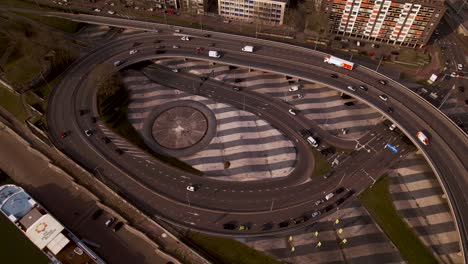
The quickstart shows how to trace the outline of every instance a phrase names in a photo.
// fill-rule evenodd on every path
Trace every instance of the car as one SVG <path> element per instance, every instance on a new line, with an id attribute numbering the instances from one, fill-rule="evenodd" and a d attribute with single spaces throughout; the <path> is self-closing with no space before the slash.
<path id="1" fill-rule="evenodd" d="M 305 216 L 299 216 L 301 217 L 294 218 L 293 221 L 294 224 L 299 224 L 304 222 L 308 220 L 309 220 L 309 218 Z"/>
<path id="2" fill-rule="evenodd" d="M 181 39 L 183 41 L 190 41 L 190 37 L 188 36 L 182 36 Z"/>
<path id="3" fill-rule="evenodd" d="M 115 222 L 115 219 L 116 218 L 112 217 L 108 219 L 105 223 L 106 226 L 109 227 Z"/>
<path id="4" fill-rule="evenodd" d="M 98 209 L 93 213 L 91 217 L 93 220 L 97 220 L 103 213 L 103 209 L 99 209 L 101 208 Z"/>
<path id="5" fill-rule="evenodd" d="M 333 193 L 336 195 L 340 194 L 341 193 L 346 190 L 344 187 L 340 187 L 336 189 Z"/>
<path id="6" fill-rule="evenodd" d="M 394 131 L 396 129 L 396 125 L 393 123 L 389 126 L 389 129 L 390 131 Z"/>
<path id="7" fill-rule="evenodd" d="M 289 226 L 290 222 L 289 220 L 284 220 L 286 221 L 283 221 L 279 223 L 279 227 L 282 228 Z"/>
<path id="8" fill-rule="evenodd" d="M 153 43 L 156 44 L 161 42 L 161 40 L 154 40 Z"/>
<path id="9" fill-rule="evenodd" d="M 242 82 L 242 79 L 238 78 L 237 78 L 233 81 L 236 83 Z"/>
<path id="10" fill-rule="evenodd" d="M 116 147 L 115 152 L 120 155 L 124 154 L 124 151 L 122 149 L 118 148 L 117 149 Z"/>
<path id="11" fill-rule="evenodd" d="M 291 109 L 288 110 L 288 111 L 290 114 L 295 116 L 296 114 L 297 116 L 297 110 Z"/>
<path id="12" fill-rule="evenodd" d="M 301 85 L 291 85 L 293 86 L 289 87 L 289 91 L 298 91 L 301 87 Z"/>
<path id="13" fill-rule="evenodd" d="M 84 131 L 85 135 L 89 137 L 93 134 L 92 131 L 93 130 L 88 129 Z"/>
<path id="14" fill-rule="evenodd" d="M 428 144 L 429 146 L 429 140 L 427 136 L 421 131 L 418 131 L 416 134 L 416 135 L 418 138 L 423 144 L 427 146 Z"/>
<path id="15" fill-rule="evenodd" d="M 97 8 L 93 8 L 93 11 L 96 12 L 101 12 L 101 9 Z"/>
<path id="16" fill-rule="evenodd" d="M 123 61 L 119 60 L 115 61 L 113 65 L 116 67 L 117 67 L 123 64 Z"/>
<path id="17" fill-rule="evenodd" d="M 347 86 L 347 89 L 352 91 L 356 91 L 356 89 L 352 86 Z"/>
<path id="18" fill-rule="evenodd" d="M 330 171 L 325 174 L 323 176 L 324 179 L 328 179 L 329 178 L 333 175 L 334 171 Z"/>
<path id="19" fill-rule="evenodd" d="M 59 134 L 62 139 L 66 137 L 67 135 L 68 134 L 64 131 L 61 131 L 60 134 Z"/>
<path id="20" fill-rule="evenodd" d="M 331 78 L 336 78 L 334 79 L 338 78 L 338 75 L 337 74 L 331 74 Z"/>
<path id="21" fill-rule="evenodd" d="M 211 35 L 209 34 L 204 34 L 203 37 L 211 37 Z"/>
<path id="22" fill-rule="evenodd" d="M 250 229 L 249 226 L 244 224 L 245 225 L 240 225 L 238 228 L 239 231 L 246 231 Z"/>
<path id="23" fill-rule="evenodd" d="M 224 20 L 223 19 L 223 23 L 229 24 L 230 22 L 230 20 L 226 20 L 228 19 Z"/>
<path id="24" fill-rule="evenodd" d="M 204 76 L 202 76 L 201 75 L 200 80 L 204 81 L 208 80 L 208 77 Z"/>
<path id="25" fill-rule="evenodd" d="M 216 45 L 213 43 L 208 43 L 209 48 L 210 47 L 214 47 Z"/>
<path id="26" fill-rule="evenodd" d="M 394 111 L 392 107 L 388 107 L 386 111 L 389 113 L 393 113 Z"/>
<path id="27" fill-rule="evenodd" d="M 179 71 L 179 69 L 175 68 L 176 69 L 171 69 L 172 72 L 178 73 Z"/>
<path id="28" fill-rule="evenodd" d="M 137 49 L 133 49 L 129 51 L 129 54 L 132 55 L 138 53 L 138 50 Z"/>
<path id="29" fill-rule="evenodd" d="M 109 14 L 114 15 L 112 14 L 116 14 L 116 12 L 111 10 L 109 10 L 108 13 Z"/>
<path id="30" fill-rule="evenodd" d="M 204 50 L 204 48 L 202 47 L 197 47 L 196 50 L 196 54 L 201 54 Z"/>
<path id="31" fill-rule="evenodd" d="M 320 199 L 316 201 L 315 204 L 317 206 L 325 202 L 325 200 L 324 199 Z"/>
<path id="32" fill-rule="evenodd" d="M 163 45 L 159 45 L 161 46 L 157 46 L 156 49 L 163 49 L 166 47 Z"/>
<path id="33" fill-rule="evenodd" d="M 329 205 L 323 209 L 325 210 L 323 211 L 328 212 L 333 209 L 333 205 Z"/>
<path id="34" fill-rule="evenodd" d="M 313 218 L 317 217 L 321 215 L 321 212 L 319 211 L 314 211 L 313 213 L 312 211 L 311 217 Z"/>
<path id="35" fill-rule="evenodd" d="M 346 106 L 353 106 L 354 104 L 354 102 L 347 102 L 343 104 Z"/>
<path id="36" fill-rule="evenodd" d="M 379 98 L 384 101 L 386 101 L 384 102 L 388 101 L 388 96 L 384 94 L 380 94 L 382 95 L 379 95 Z"/>
<path id="37" fill-rule="evenodd" d="M 187 186 L 186 189 L 188 191 L 194 192 L 199 189 L 199 186 L 194 184 L 191 184 Z"/>
<path id="38" fill-rule="evenodd" d="M 461 64 L 457 64 L 457 69 L 460 71 L 464 70 L 463 69 L 463 65 Z"/>
<path id="39" fill-rule="evenodd" d="M 163 50 L 162 50 L 157 50 L 156 49 L 155 54 L 163 54 L 167 52 Z"/>
<path id="40" fill-rule="evenodd" d="M 223 224 L 223 228 L 229 230 L 233 230 L 237 228 L 237 225 L 233 223 L 225 223 L 227 224 Z"/>
<path id="41" fill-rule="evenodd" d="M 102 139 L 106 145 L 107 144 L 111 142 L 111 140 L 107 137 L 102 137 Z"/>
<path id="42" fill-rule="evenodd" d="M 116 232 L 121 229 L 124 225 L 124 223 L 122 222 L 117 222 L 112 229 L 113 232 Z"/>
<path id="43" fill-rule="evenodd" d="M 173 44 L 172 48 L 176 49 L 180 48 L 180 46 L 174 45 Z"/>
<path id="44" fill-rule="evenodd" d="M 385 80 L 379 80 L 378 82 L 383 85 L 386 85 L 387 83 L 387 81 Z"/>
<path id="45" fill-rule="evenodd" d="M 344 202 L 346 200 L 343 198 L 339 198 L 335 203 L 336 206 L 338 206 Z"/>
<path id="46" fill-rule="evenodd" d="M 458 88 L 459 92 L 463 93 L 465 91 L 464 86 L 459 86 Z"/>
<path id="47" fill-rule="evenodd" d="M 352 196 L 355 192 L 354 190 L 349 190 L 343 197 L 343 199 L 347 199 Z"/>
<path id="48" fill-rule="evenodd" d="M 366 86 L 362 85 L 360 85 L 359 88 L 360 89 L 364 91 L 368 91 L 368 88 Z"/>
<path id="49" fill-rule="evenodd" d="M 233 87 L 232 89 L 235 91 L 241 91 L 241 88 L 239 87 Z"/>
<path id="50" fill-rule="evenodd" d="M 174 32 L 179 33 L 182 31 L 179 29 L 175 29 Z"/>
<path id="51" fill-rule="evenodd" d="M 325 198 L 327 201 L 333 198 L 334 197 L 334 193 L 333 192 L 328 194 L 325 196 Z"/>
<path id="52" fill-rule="evenodd" d="M 295 94 L 297 95 L 293 95 L 292 98 L 295 99 L 299 99 L 303 98 L 303 94 Z"/>
<path id="53" fill-rule="evenodd" d="M 134 42 L 132 46 L 132 47 L 136 47 L 141 45 L 144 43 L 140 42 Z"/>

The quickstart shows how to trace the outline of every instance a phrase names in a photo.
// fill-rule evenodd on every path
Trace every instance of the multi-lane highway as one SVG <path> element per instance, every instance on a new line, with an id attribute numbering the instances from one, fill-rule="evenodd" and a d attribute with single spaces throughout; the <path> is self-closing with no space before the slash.
<path id="1" fill-rule="evenodd" d="M 353 159 L 367 162 L 349 164 L 346 168 L 347 173 L 340 173 L 341 166 L 337 168 L 336 176 L 325 180 L 321 178 L 298 185 L 298 179 L 303 180 L 303 173 L 310 175 L 311 167 L 301 165 L 303 160 L 311 160 L 307 143 L 297 133 L 298 129 L 314 127 L 311 123 L 299 114 L 295 116 L 289 115 L 287 111 L 290 107 L 284 102 L 271 100 L 268 106 L 260 95 L 243 91 L 235 92 L 229 86 L 210 80 L 203 85 L 200 94 L 210 93 L 221 100 L 227 100 L 234 105 L 247 97 L 248 110 L 261 116 L 279 128 L 293 140 L 298 150 L 298 166 L 289 178 L 263 182 L 241 183 L 223 182 L 191 175 L 152 159 L 144 160 L 115 153 L 114 149 L 100 140 L 100 133 L 89 115 L 78 115 L 79 109 L 90 109 L 93 115 L 97 115 L 95 85 L 87 78 L 94 64 L 126 60 L 122 67 L 145 60 L 166 57 L 182 57 L 218 61 L 222 63 L 281 73 L 308 81 L 322 83 L 349 93 L 374 107 L 394 121 L 413 141 L 421 150 L 441 182 L 449 198 L 450 204 L 455 215 L 463 246 L 467 246 L 468 229 L 465 223 L 468 219 L 467 196 L 462 190 L 468 186 L 466 162 L 467 158 L 467 136 L 439 111 L 421 98 L 396 82 L 358 65 L 353 71 L 346 71 L 323 63 L 324 54 L 303 48 L 271 42 L 212 32 L 210 37 L 204 37 L 205 32 L 184 28 L 181 33 L 192 36 L 192 41 L 181 42 L 180 35 L 164 27 L 162 32 L 132 35 L 103 45 L 73 64 L 51 94 L 47 111 L 48 126 L 55 144 L 76 160 L 93 170 L 99 171 L 105 182 L 119 191 L 150 215 L 206 232 L 241 235 L 251 235 L 283 231 L 277 224 L 285 220 L 311 214 L 312 211 L 336 208 L 337 199 L 315 207 L 314 201 L 341 186 L 359 192 L 372 183 L 367 172 L 372 170 L 377 177 L 396 157 L 381 149 L 377 152 L 358 151 Z M 99 23 L 156 29 L 152 24 L 79 15 L 63 15 Z M 247 224 L 251 230 L 244 232 L 223 229 L 225 223 Z M 422 130 L 430 137 L 430 146 L 424 146 L 415 138 L 415 133 Z M 189 193 L 184 189 L 190 183 L 200 183 L 202 187 L 197 192 Z M 370 90 L 351 92 L 345 88 L 349 85 L 359 86 L 365 84 Z M 219 59 L 207 58 L 208 49 L 219 50 L 223 56 Z M 155 39 L 161 40 L 165 48 L 165 54 L 156 54 Z M 256 46 L 256 52 L 248 54 L 240 51 L 243 44 Z M 129 52 L 134 42 L 141 42 L 138 53 L 130 56 Z M 68 138 L 60 139 L 58 131 L 73 131 Z M 94 136 L 86 137 L 82 132 L 87 129 L 96 129 Z M 197 54 L 196 49 L 199 45 L 206 48 L 204 54 Z M 380 94 L 386 94 L 389 99 L 385 102 L 379 99 Z M 182 77 L 168 72 L 167 76 L 184 79 L 190 76 Z M 387 79 L 388 85 L 380 85 L 378 79 Z M 330 78 L 330 73 L 338 73 L 339 79 Z M 333 138 L 323 134 L 321 136 L 333 143 Z M 208 43 L 215 43 L 215 48 L 208 48 Z M 395 110 L 391 113 L 386 112 L 390 106 Z M 179 45 L 180 49 L 172 49 L 172 45 Z M 182 80 L 179 89 L 186 87 Z M 274 110 L 276 115 L 268 114 Z"/>

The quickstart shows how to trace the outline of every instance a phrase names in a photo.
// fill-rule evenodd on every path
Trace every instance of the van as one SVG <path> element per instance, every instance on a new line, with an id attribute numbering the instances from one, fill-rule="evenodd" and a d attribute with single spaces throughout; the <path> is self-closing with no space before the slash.
<path id="1" fill-rule="evenodd" d="M 221 56 L 219 52 L 217 51 L 212 51 L 210 50 L 208 54 L 210 56 L 208 57 L 216 58 L 220 58 Z"/>
<path id="2" fill-rule="evenodd" d="M 314 147 L 318 147 L 318 144 L 316 140 L 311 136 L 307 137 L 307 141 L 310 142 L 308 143 Z"/>
<path id="3" fill-rule="evenodd" d="M 330 193 L 326 195 L 325 198 L 327 201 L 334 197 L 334 194 L 332 193 Z"/>
<path id="4" fill-rule="evenodd" d="M 248 46 L 244 46 L 242 49 L 242 51 L 247 52 L 248 52 L 252 53 L 254 49 L 254 47 L 252 46 L 246 45 Z"/>
<path id="5" fill-rule="evenodd" d="M 294 85 L 290 87 L 289 90 L 290 91 L 298 91 L 300 89 L 301 85 Z"/>

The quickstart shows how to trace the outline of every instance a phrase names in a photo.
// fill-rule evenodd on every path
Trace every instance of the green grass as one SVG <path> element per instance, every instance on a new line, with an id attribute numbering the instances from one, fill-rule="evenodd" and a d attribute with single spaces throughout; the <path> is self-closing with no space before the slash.
<path id="1" fill-rule="evenodd" d="M 56 11 L 56 10 L 42 6 L 40 7 L 37 5 L 35 3 L 22 0 L 1 0 L 0 2 L 0 6 L 10 7 L 17 8 L 36 9 L 36 10 L 39 9 L 45 11 Z"/>
<path id="2" fill-rule="evenodd" d="M 48 97 L 51 90 L 54 86 L 58 79 L 58 77 L 56 78 L 47 84 L 47 83 L 41 86 L 34 88 L 34 91 L 37 95 L 45 100 L 47 100 Z"/>
<path id="3" fill-rule="evenodd" d="M 416 264 L 427 264 L 438 263 L 436 259 L 429 249 L 425 246 L 415 233 L 401 217 L 396 210 L 392 202 L 389 191 L 388 177 L 384 176 L 379 179 L 373 186 L 362 193 L 359 198 L 362 203 L 366 208 L 372 217 L 395 245 L 403 256 L 409 263 Z"/>
<path id="4" fill-rule="evenodd" d="M 233 239 L 215 237 L 196 233 L 191 233 L 185 238 L 195 244 L 205 254 L 211 257 L 215 263 L 232 264 L 279 264 L 282 263 L 262 253 L 251 248 L 244 244 Z"/>
<path id="5" fill-rule="evenodd" d="M 428 53 L 424 55 L 423 51 L 409 48 L 401 48 L 399 51 L 398 59 L 397 60 L 405 63 L 418 64 L 422 64 L 424 65 L 429 63 L 430 61 L 430 57 Z"/>
<path id="6" fill-rule="evenodd" d="M 1 85 L 0 86 L 0 105 L 17 118 L 18 120 L 23 121 L 26 119 L 27 114 L 25 110 L 21 101 L 20 97 L 14 94 L 5 87 Z"/>
<path id="7" fill-rule="evenodd" d="M 1 31 L 0 34 L 0 57 L 2 56 L 7 49 L 10 43 L 10 41 L 8 37 L 4 34 Z"/>
<path id="8" fill-rule="evenodd" d="M 41 64 L 37 61 L 28 57 L 23 57 L 16 61 L 13 65 L 8 65 L 5 73 L 5 77 L 8 81 L 10 83 L 14 86 L 23 84 L 29 82 L 41 72 Z"/>
<path id="9" fill-rule="evenodd" d="M 329 171 L 331 170 L 331 166 L 318 151 L 314 150 L 312 150 L 314 157 L 314 170 L 312 174 L 312 178 L 313 177 L 321 176 L 325 174 Z"/>
<path id="10" fill-rule="evenodd" d="M 41 23 L 60 30 L 70 33 L 74 33 L 81 27 L 80 23 L 75 22 L 71 20 L 61 18 L 53 17 L 49 17 L 33 14 L 22 12 L 18 12 L 16 13 L 20 15 L 39 22 Z"/>

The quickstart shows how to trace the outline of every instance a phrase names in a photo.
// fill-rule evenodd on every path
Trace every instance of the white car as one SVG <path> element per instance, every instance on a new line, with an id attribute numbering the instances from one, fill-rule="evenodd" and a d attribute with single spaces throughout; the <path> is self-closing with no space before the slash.
<path id="1" fill-rule="evenodd" d="M 453 72 L 449 75 L 452 77 L 457 77 L 457 73 L 455 72 Z"/>
<path id="2" fill-rule="evenodd" d="M 198 186 L 196 185 L 191 184 L 190 186 L 189 184 L 186 188 L 187 191 L 195 192 L 198 188 Z"/>
<path id="3" fill-rule="evenodd" d="M 183 41 L 190 41 L 190 37 L 188 36 L 182 36 L 181 39 Z"/>
<path id="4" fill-rule="evenodd" d="M 101 12 L 102 11 L 98 8 L 94 8 L 93 11 L 97 12 Z"/>
<path id="5" fill-rule="evenodd" d="M 390 132 L 391 131 L 394 131 L 396 129 L 396 125 L 392 123 L 389 127 Z"/>
<path id="6" fill-rule="evenodd" d="M 116 67 L 121 65 L 123 62 L 123 61 L 118 60 L 114 62 L 114 66 Z"/>
<path id="7" fill-rule="evenodd" d="M 463 69 L 463 65 L 461 64 L 457 64 L 457 69 L 460 71 L 464 70 Z"/>
<path id="8" fill-rule="evenodd" d="M 387 95 L 383 94 L 379 95 L 379 98 L 384 101 L 387 101 L 388 99 Z"/>
<path id="9" fill-rule="evenodd" d="M 85 135 L 89 137 L 92 135 L 92 131 L 89 129 L 88 129 L 84 131 Z"/>
<path id="10" fill-rule="evenodd" d="M 110 10 L 109 9 L 108 14 L 114 15 L 112 14 L 114 14 L 117 12 Z"/>
<path id="11" fill-rule="evenodd" d="M 176 69 L 171 69 L 172 72 L 178 73 L 179 71 L 179 69 L 175 68 Z"/>
<path id="12" fill-rule="evenodd" d="M 138 53 L 138 50 L 137 49 L 133 49 L 129 51 L 129 54 L 132 55 Z"/>
<path id="13" fill-rule="evenodd" d="M 356 89 L 352 86 L 347 86 L 347 89 L 352 91 L 356 91 Z"/>
<path id="14" fill-rule="evenodd" d="M 289 109 L 288 111 L 290 114 L 295 116 L 296 114 L 297 116 L 297 111 L 293 109 Z"/>
<path id="15" fill-rule="evenodd" d="M 172 48 L 176 49 L 180 48 L 180 46 L 174 45 L 173 44 Z"/>

